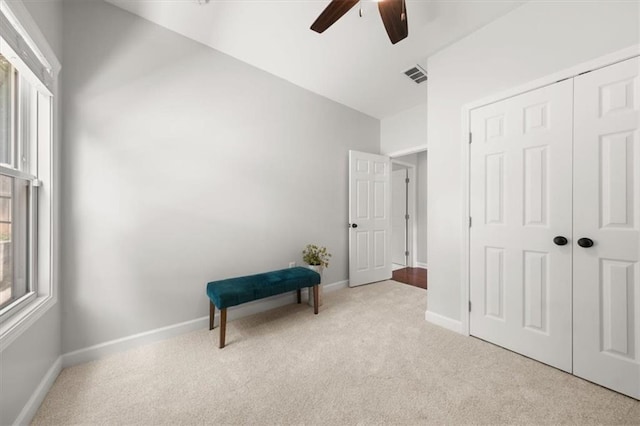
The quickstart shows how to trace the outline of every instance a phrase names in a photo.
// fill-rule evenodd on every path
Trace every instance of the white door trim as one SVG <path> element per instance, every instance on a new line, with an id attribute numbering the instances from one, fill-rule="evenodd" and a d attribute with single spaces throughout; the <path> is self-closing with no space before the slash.
<path id="1" fill-rule="evenodd" d="M 417 258 L 417 195 L 416 166 L 417 165 L 398 160 L 391 158 L 391 163 L 407 167 L 410 181 L 409 186 L 410 195 L 414 201 L 409 203 L 410 207 L 409 216 L 410 214 L 410 231 L 409 240 L 410 254 L 407 267 L 417 267 L 418 263 Z"/>
<path id="2" fill-rule="evenodd" d="M 414 154 L 424 151 L 428 151 L 428 147 L 427 143 L 422 145 L 414 146 L 415 147 L 400 150 L 389 153 L 385 153 L 382 155 L 386 155 L 392 158 L 397 157 Z"/>
<path id="3" fill-rule="evenodd" d="M 640 44 L 605 55 L 533 81 L 464 105 L 462 109 L 461 141 L 462 147 L 461 163 L 462 185 L 462 199 L 463 213 L 461 219 L 461 231 L 462 236 L 461 243 L 461 268 L 462 274 L 460 298 L 461 316 L 460 320 L 461 324 L 460 331 L 462 335 L 469 335 L 470 325 L 469 305 L 470 295 L 470 279 L 469 275 L 470 267 L 470 235 L 469 228 L 470 206 L 470 149 L 469 145 L 470 123 L 470 114 L 473 109 L 528 92 L 576 76 L 585 72 L 591 71 L 617 63 L 640 55 Z"/>

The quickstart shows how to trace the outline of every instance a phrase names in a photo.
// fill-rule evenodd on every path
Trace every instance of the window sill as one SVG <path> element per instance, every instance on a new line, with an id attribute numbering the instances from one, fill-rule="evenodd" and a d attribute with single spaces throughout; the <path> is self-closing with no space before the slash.
<path id="1" fill-rule="evenodd" d="M 49 295 L 44 295 L 38 297 L 21 311 L 12 316 L 0 325 L 0 352 L 4 351 L 14 341 L 49 310 L 52 307 L 56 304 L 57 299 Z"/>

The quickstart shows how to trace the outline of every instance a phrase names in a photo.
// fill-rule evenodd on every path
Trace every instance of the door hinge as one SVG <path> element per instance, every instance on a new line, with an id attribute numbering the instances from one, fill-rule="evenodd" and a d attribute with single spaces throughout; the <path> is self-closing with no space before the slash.
<path id="1" fill-rule="evenodd" d="M 469 303 L 468 308 L 469 306 L 469 312 L 471 312 L 472 308 L 472 304 L 470 300 Z"/>
<path id="2" fill-rule="evenodd" d="M 410 179 L 409 178 L 405 178 L 405 182 L 407 185 L 410 181 Z"/>
<path id="3" fill-rule="evenodd" d="M 469 228 L 473 227 L 472 226 L 472 217 L 469 217 Z"/>
<path id="4" fill-rule="evenodd" d="M 405 251 L 405 256 L 409 256 L 409 251 Z"/>
<path id="5" fill-rule="evenodd" d="M 405 215 L 405 220 L 409 220 L 410 219 L 410 215 L 408 214 Z"/>
<path id="6" fill-rule="evenodd" d="M 469 136 L 468 139 L 470 145 L 472 142 L 472 134 L 473 133 L 469 132 Z"/>

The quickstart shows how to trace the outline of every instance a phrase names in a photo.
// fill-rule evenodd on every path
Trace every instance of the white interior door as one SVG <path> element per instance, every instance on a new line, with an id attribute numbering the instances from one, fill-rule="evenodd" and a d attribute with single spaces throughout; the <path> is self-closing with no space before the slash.
<path id="1" fill-rule="evenodd" d="M 572 80 L 561 82 L 471 111 L 472 143 L 470 149 L 470 201 L 472 225 L 470 231 L 470 334 L 570 372 L 572 367 L 571 350 L 571 271 L 572 247 L 570 243 L 572 224 Z M 555 245 L 554 237 L 565 237 L 568 245 Z"/>
<path id="2" fill-rule="evenodd" d="M 408 214 L 407 209 L 407 188 L 408 184 L 406 181 L 408 172 L 407 169 L 392 170 L 392 189 L 391 193 L 392 201 L 392 205 L 391 209 L 392 215 L 392 245 L 391 249 L 392 255 L 392 263 L 398 265 L 407 266 L 407 223 L 406 215 Z"/>
<path id="3" fill-rule="evenodd" d="M 639 58 L 626 61 L 582 75 L 575 79 L 575 112 L 574 235 L 576 242 L 582 238 L 591 239 L 594 245 L 590 247 L 574 246 L 574 277 L 573 300 L 574 336 L 574 374 L 636 398 L 640 398 L 640 147 L 639 139 L 640 101 Z"/>
<path id="4" fill-rule="evenodd" d="M 391 232 L 390 195 L 390 186 L 391 170 L 389 157 L 349 150 L 349 286 L 352 287 L 391 278 L 390 236 Z"/>

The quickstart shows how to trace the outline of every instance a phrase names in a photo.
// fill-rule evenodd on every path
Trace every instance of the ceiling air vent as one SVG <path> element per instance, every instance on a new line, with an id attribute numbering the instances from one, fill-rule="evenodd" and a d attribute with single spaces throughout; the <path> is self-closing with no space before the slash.
<path id="1" fill-rule="evenodd" d="M 407 76 L 417 84 L 427 81 L 428 77 L 426 72 L 423 68 L 418 65 L 414 66 L 416 67 L 413 67 L 403 73 Z"/>

